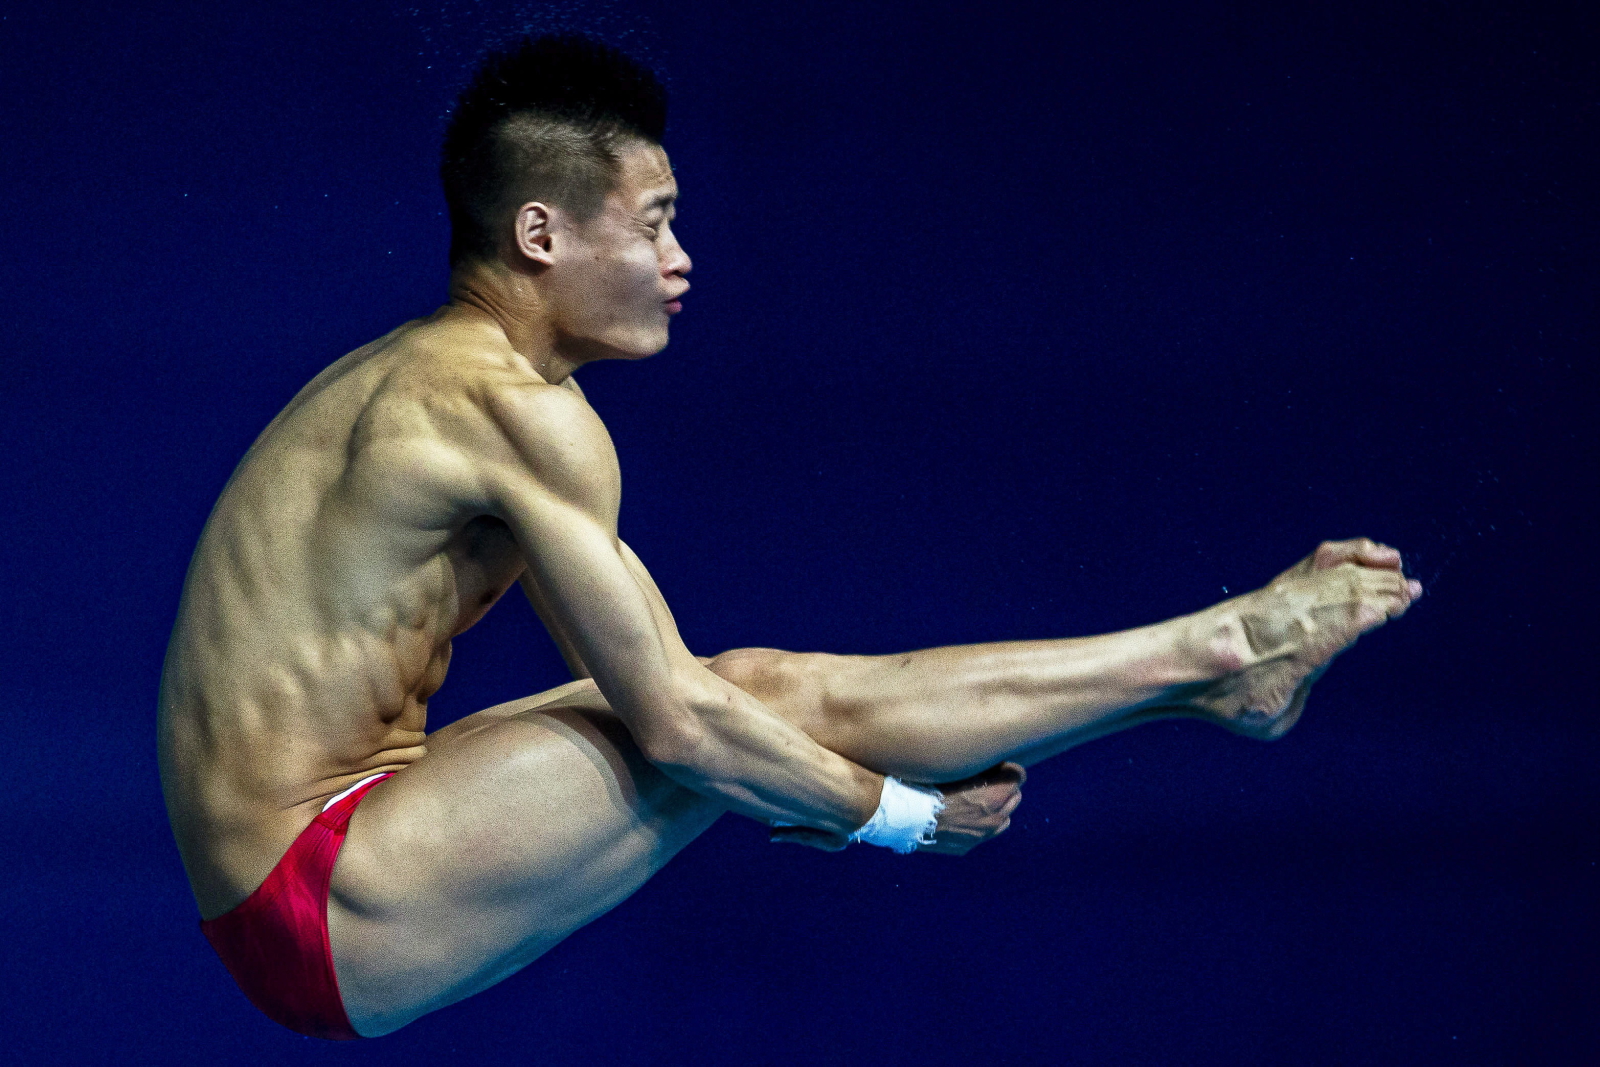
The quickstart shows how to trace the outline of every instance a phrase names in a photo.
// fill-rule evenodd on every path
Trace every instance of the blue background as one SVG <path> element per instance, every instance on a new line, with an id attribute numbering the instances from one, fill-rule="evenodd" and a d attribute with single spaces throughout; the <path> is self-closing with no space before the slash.
<path id="1" fill-rule="evenodd" d="M 1574 4 L 1047 4 L 873 3 L 522 5 L 434 2 L 7 6 L 0 10 L 0 282 L 6 649 L 0 1061 L 23 1063 L 929 1064 L 1484 1064 L 1593 1062 L 1600 832 L 1593 670 L 1595 107 L 1594 21 Z M 1367 534 L 1402 546 L 1429 593 L 1403 622 L 1360 643 L 1317 688 L 1302 726 L 1270 747 L 1190 723 L 1150 726 L 1075 750 L 1035 770 L 1012 832 L 965 860 L 771 847 L 756 823 L 726 818 L 631 900 L 498 988 L 380 1041 L 335 1047 L 283 1032 L 247 1006 L 203 941 L 160 804 L 152 741 L 158 668 L 189 551 L 232 466 L 270 416 L 323 364 L 443 299 L 447 234 L 434 168 L 445 108 L 486 44 L 521 27 L 600 29 L 665 71 L 694 288 L 667 352 L 643 364 L 590 367 L 582 381 L 616 438 L 625 474 L 624 534 L 654 571 L 696 652 L 753 644 L 853 652 L 1107 631 L 1189 611 L 1263 581 L 1324 538 Z M 562 681 L 560 661 L 515 596 L 461 641 L 434 723 Z"/>

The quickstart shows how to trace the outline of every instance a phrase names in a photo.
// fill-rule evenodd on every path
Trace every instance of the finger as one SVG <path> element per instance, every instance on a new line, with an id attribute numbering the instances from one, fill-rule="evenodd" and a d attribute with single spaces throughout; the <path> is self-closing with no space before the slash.
<path id="1" fill-rule="evenodd" d="M 936 835 L 933 842 L 919 846 L 919 851 L 945 855 L 963 856 L 979 845 L 1006 831 L 1011 825 L 1011 818 L 1006 818 L 993 830 L 982 834 L 962 833 L 943 833 Z"/>
<path id="2" fill-rule="evenodd" d="M 850 844 L 848 837 L 809 827 L 776 827 L 769 834 L 769 841 L 773 843 L 787 843 L 803 845 L 827 851 L 840 851 Z"/>
<path id="3" fill-rule="evenodd" d="M 820 837 L 816 838 L 796 837 L 778 839 L 778 843 L 789 843 L 804 846 L 831 853 L 843 851 L 849 844 L 848 839 Z"/>
<path id="4" fill-rule="evenodd" d="M 1012 795 L 1002 807 L 998 813 L 1009 820 L 1009 816 L 1015 811 L 1022 801 L 1022 796 L 1020 790 Z"/>
<path id="5" fill-rule="evenodd" d="M 832 833 L 803 825 L 790 825 L 790 827 L 776 827 L 771 834 L 771 840 L 790 845 L 809 845 L 813 848 L 823 848 L 833 852 L 850 844 L 850 839 L 841 833 Z"/>
<path id="6" fill-rule="evenodd" d="M 963 779 L 945 781 L 931 784 L 947 793 L 972 789 L 994 784 L 1019 784 L 1026 779 L 1026 772 L 1017 763 L 1001 763 Z"/>
<path id="7" fill-rule="evenodd" d="M 1027 775 L 1026 769 L 1016 763 L 1008 761 L 996 765 L 981 772 L 970 780 L 976 784 L 983 784 L 1004 783 L 1020 785 L 1026 781 Z"/>

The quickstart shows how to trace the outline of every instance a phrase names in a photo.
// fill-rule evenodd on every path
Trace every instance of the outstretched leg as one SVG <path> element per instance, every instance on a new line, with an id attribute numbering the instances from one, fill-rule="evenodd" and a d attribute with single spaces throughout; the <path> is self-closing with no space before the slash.
<path id="1" fill-rule="evenodd" d="M 782 713 L 825 747 L 875 770 L 927 783 L 960 779 L 1007 759 L 1027 765 L 1107 733 L 1167 717 L 1200 717 L 1252 737 L 1280 737 L 1298 718 L 1310 686 L 1336 655 L 1361 634 L 1402 613 L 1421 589 L 1401 575 L 1399 553 L 1365 539 L 1326 544 L 1262 589 L 1193 615 L 1122 633 L 1085 638 L 947 647 L 891 656 L 862 657 L 788 653 L 769 649 L 738 649 L 711 660 L 711 669 Z"/>

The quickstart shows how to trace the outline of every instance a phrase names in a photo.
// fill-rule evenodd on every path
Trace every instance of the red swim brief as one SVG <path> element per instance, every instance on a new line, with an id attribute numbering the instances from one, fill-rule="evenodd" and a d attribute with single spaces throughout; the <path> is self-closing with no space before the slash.
<path id="1" fill-rule="evenodd" d="M 327 906 L 332 870 L 354 810 L 369 789 L 392 774 L 380 774 L 337 796 L 298 837 L 259 887 L 238 906 L 220 917 L 200 923 L 201 929 L 247 998 L 269 1018 L 298 1033 L 331 1040 L 351 1040 L 359 1037 L 350 1024 L 337 985 L 328 933 Z"/>

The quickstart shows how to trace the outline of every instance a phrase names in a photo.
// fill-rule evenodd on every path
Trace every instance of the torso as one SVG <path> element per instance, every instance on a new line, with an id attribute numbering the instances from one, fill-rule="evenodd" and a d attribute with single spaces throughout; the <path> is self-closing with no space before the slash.
<path id="1" fill-rule="evenodd" d="M 474 393 L 503 381 L 537 385 L 542 380 L 507 347 L 498 352 L 476 330 L 433 318 L 408 324 L 342 359 L 313 380 L 260 436 L 235 472 L 208 521 L 192 561 L 162 677 L 158 743 L 164 792 L 181 852 L 204 917 L 219 915 L 248 897 L 328 798 L 369 774 L 403 768 L 426 755 L 427 702 L 444 680 L 453 636 L 470 627 L 521 574 L 525 564 L 507 526 L 473 506 L 473 472 L 452 440 L 455 425 L 478 417 Z"/>

